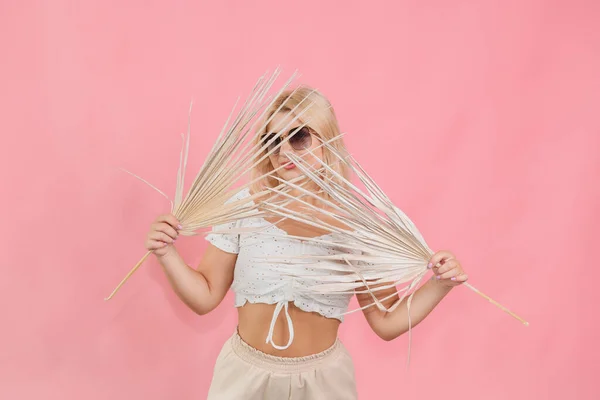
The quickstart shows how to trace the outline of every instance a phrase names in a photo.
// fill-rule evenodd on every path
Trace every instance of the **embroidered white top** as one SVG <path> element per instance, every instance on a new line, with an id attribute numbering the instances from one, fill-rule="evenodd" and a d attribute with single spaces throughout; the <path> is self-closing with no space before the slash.
<path id="1" fill-rule="evenodd" d="M 278 256 L 306 254 L 333 254 L 339 251 L 325 246 L 292 238 L 285 238 L 286 232 L 263 218 L 250 218 L 214 227 L 213 231 L 222 231 L 237 228 L 253 228 L 252 232 L 236 234 L 211 233 L 205 236 L 209 242 L 221 250 L 231 253 L 238 254 L 231 288 L 235 294 L 235 307 L 242 307 L 246 302 L 257 303 L 276 304 L 266 343 L 270 343 L 276 349 L 287 349 L 294 340 L 293 323 L 288 312 L 289 301 L 305 312 L 317 312 L 325 317 L 343 320 L 343 315 L 347 310 L 352 293 L 336 294 L 322 294 L 309 289 L 310 286 L 320 282 L 315 281 L 310 265 L 297 264 L 293 266 L 294 270 L 293 276 L 284 272 L 290 266 L 263 261 L 270 256 Z M 289 342 L 285 345 L 277 345 L 272 338 L 276 321 L 282 309 L 285 310 L 289 331 Z M 229 200 L 229 202 L 251 196 L 248 189 L 241 191 Z M 282 236 L 274 237 L 261 233 L 274 233 Z"/>

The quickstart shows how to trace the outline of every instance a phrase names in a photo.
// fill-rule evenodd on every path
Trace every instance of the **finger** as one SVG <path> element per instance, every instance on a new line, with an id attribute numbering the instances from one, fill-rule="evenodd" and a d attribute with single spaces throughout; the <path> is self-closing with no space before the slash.
<path id="1" fill-rule="evenodd" d="M 157 220 L 157 222 L 163 222 L 169 224 L 173 229 L 180 230 L 182 229 L 182 226 L 180 222 L 171 214 L 164 214 L 166 215 L 161 215 Z"/>
<path id="2" fill-rule="evenodd" d="M 167 243 L 161 242 L 162 241 L 149 240 L 147 243 L 146 248 L 151 251 L 157 250 L 167 246 Z"/>
<path id="3" fill-rule="evenodd" d="M 148 236 L 150 240 L 160 241 L 169 244 L 171 244 L 175 241 L 171 237 L 164 233 L 159 231 L 153 231 L 155 232 L 151 232 Z"/>
<path id="4" fill-rule="evenodd" d="M 437 268 L 437 270 L 436 274 L 440 275 L 451 270 L 452 269 L 457 268 L 460 266 L 457 260 L 453 259 L 447 259 L 441 266 Z"/>
<path id="5" fill-rule="evenodd" d="M 468 275 L 463 273 L 461 273 L 461 274 L 455 277 L 451 278 L 453 280 L 457 282 L 458 283 L 463 283 L 467 281 L 468 279 Z"/>
<path id="6" fill-rule="evenodd" d="M 453 268 L 441 274 L 438 274 L 436 278 L 439 280 L 445 280 L 450 279 L 454 277 L 456 277 L 462 274 L 462 270 L 459 268 Z"/>
<path id="7" fill-rule="evenodd" d="M 166 223 L 161 223 L 156 225 L 155 224 L 154 230 L 157 231 L 164 233 L 170 237 L 174 240 L 178 237 L 179 233 L 170 225 Z"/>
<path id="8" fill-rule="evenodd" d="M 430 260 L 429 265 L 428 263 L 428 268 L 432 268 L 434 266 L 441 266 L 446 260 L 454 258 L 454 256 L 451 252 L 447 251 L 442 251 L 435 253 Z"/>

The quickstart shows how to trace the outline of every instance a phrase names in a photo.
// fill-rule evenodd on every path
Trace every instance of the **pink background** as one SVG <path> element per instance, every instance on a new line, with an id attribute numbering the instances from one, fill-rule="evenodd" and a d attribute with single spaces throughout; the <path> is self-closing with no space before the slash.
<path id="1" fill-rule="evenodd" d="M 2 210 L 1 257 L 0 399 L 204 399 L 218 351 L 236 324 L 231 295 L 213 314 L 199 318 L 175 298 L 156 262 L 148 262 L 109 303 L 102 300 L 144 253 L 143 238 L 152 218 L 169 209 L 163 198 L 116 168 L 130 168 L 172 195 L 180 145 L 190 100 L 194 98 L 190 175 L 198 168 L 237 96 L 246 95 L 260 74 L 280 64 L 286 77 L 298 68 L 304 82 L 320 88 L 334 104 L 352 152 L 396 202 L 414 219 L 434 249 L 450 248 L 460 256 L 474 285 L 530 320 L 528 329 L 465 288 L 457 288 L 414 333 L 412 366 L 406 371 L 407 337 L 388 343 L 378 340 L 358 313 L 348 318 L 340 333 L 355 359 L 361 399 L 599 399 L 593 380 L 598 370 L 598 246 L 600 147 L 600 3 L 593 1 L 362 1 L 326 2 L 228 1 L 26 2 L 14 0 L 0 2 L 0 81 Z M 190 263 L 197 263 L 206 244 L 200 237 L 183 241 L 180 248 Z"/>

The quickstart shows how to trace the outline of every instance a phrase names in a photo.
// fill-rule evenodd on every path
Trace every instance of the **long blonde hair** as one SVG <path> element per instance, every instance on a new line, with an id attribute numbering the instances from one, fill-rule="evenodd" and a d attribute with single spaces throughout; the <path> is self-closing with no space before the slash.
<path id="1" fill-rule="evenodd" d="M 276 112 L 290 113 L 294 109 L 294 115 L 302 114 L 301 121 L 311 121 L 307 126 L 323 141 L 328 141 L 340 135 L 339 124 L 333 108 L 327 98 L 320 92 L 306 85 L 302 85 L 294 89 L 290 89 L 283 92 L 265 112 L 265 122 Z M 339 161 L 335 155 L 326 147 L 322 147 L 323 155 L 323 162 L 345 178 L 349 178 L 349 170 L 345 164 Z M 265 158 L 251 173 L 253 180 L 272 171 L 273 167 L 269 158 Z M 278 181 L 270 176 L 254 183 L 251 188 L 252 192 L 257 193 L 269 187 L 274 187 L 278 185 Z M 330 142 L 330 146 L 342 154 L 346 154 L 347 150 L 342 138 Z M 258 132 L 255 140 L 259 143 L 267 132 L 267 124 L 263 123 L 264 132 Z"/>

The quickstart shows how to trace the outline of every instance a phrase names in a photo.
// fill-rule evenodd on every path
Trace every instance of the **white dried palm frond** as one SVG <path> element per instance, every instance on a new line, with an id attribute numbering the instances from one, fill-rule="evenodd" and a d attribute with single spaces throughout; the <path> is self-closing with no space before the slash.
<path id="1" fill-rule="evenodd" d="M 238 187 L 233 187 L 257 165 L 278 149 L 283 142 L 266 152 L 270 144 L 292 127 L 313 104 L 309 103 L 301 112 L 296 112 L 301 103 L 289 111 L 282 111 L 283 104 L 278 108 L 277 112 L 267 119 L 265 114 L 268 109 L 297 76 L 295 72 L 274 96 L 267 95 L 280 73 L 278 69 L 269 76 L 265 75 L 261 77 L 236 115 L 232 117 L 237 106 L 236 102 L 222 130 L 188 191 L 184 196 L 184 177 L 187 165 L 190 135 L 190 125 L 188 120 L 188 129 L 183 141 L 174 199 L 171 203 L 171 212 L 178 220 L 182 226 L 181 235 L 192 236 L 200 229 L 235 221 L 253 216 L 262 215 L 258 203 L 253 201 L 268 193 L 267 191 L 255 193 L 249 198 L 227 202 L 235 194 L 276 171 L 271 172 Z M 264 130 L 275 114 L 280 111 L 289 114 L 291 120 L 266 142 L 255 140 L 255 136 Z M 109 300 L 143 263 L 152 252 L 147 252 L 105 300 Z M 168 199 L 166 194 L 140 177 L 130 172 L 126 171 L 150 186 Z M 292 136 L 310 121 L 306 121 L 295 128 L 285 140 Z M 295 180 L 295 184 L 302 186 L 300 180 Z"/>
<path id="2" fill-rule="evenodd" d="M 373 302 L 347 314 L 376 305 L 381 311 L 392 312 L 405 300 L 409 309 L 412 297 L 419 284 L 428 271 L 427 266 L 434 252 L 429 248 L 423 237 L 411 220 L 398 208 L 355 160 L 347 154 L 340 154 L 334 147 L 324 145 L 356 174 L 367 190 L 362 190 L 327 165 L 322 165 L 321 170 L 316 170 L 304 159 L 292 153 L 287 155 L 305 175 L 325 193 L 329 195 L 328 199 L 315 192 L 293 182 L 271 189 L 272 193 L 280 197 L 295 201 L 295 207 L 276 201 L 263 201 L 263 208 L 273 215 L 294 220 L 334 234 L 315 238 L 299 237 L 294 238 L 344 250 L 332 255 L 308 255 L 277 257 L 269 257 L 269 262 L 283 263 L 282 272 L 293 276 L 299 270 L 293 266 L 298 263 L 311 263 L 310 268 L 316 272 L 312 279 L 316 283 L 309 288 L 320 293 L 370 293 Z M 526 321 L 466 282 L 463 284 L 527 326 Z M 396 293 L 381 299 L 376 298 L 376 292 L 396 287 Z M 382 302 L 399 294 L 399 298 L 389 307 L 385 307 Z M 292 189 L 304 198 L 296 198 L 290 193 Z"/>

